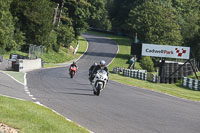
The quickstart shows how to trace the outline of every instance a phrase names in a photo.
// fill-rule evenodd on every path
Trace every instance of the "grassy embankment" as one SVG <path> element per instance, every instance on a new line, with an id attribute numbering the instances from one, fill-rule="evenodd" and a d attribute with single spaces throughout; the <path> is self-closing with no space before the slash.
<path id="1" fill-rule="evenodd" d="M 187 99 L 198 101 L 200 101 L 200 91 L 189 90 L 189 89 L 182 87 L 181 82 L 180 80 L 179 83 L 173 84 L 152 83 L 150 82 L 137 79 L 133 78 L 127 77 L 122 76 L 122 74 L 114 74 L 112 73 L 113 67 L 117 66 L 120 67 L 128 68 L 128 66 L 127 62 L 130 57 L 130 52 L 131 46 L 130 48 L 131 40 L 129 39 L 124 37 L 116 36 L 105 34 L 93 32 L 89 32 L 92 33 L 104 36 L 106 36 L 113 40 L 118 44 L 119 48 L 119 52 L 118 54 L 111 65 L 109 67 L 110 72 L 111 70 L 111 74 L 110 79 L 115 81 L 130 85 L 148 89 L 164 93 L 175 96 Z M 139 63 L 137 63 L 135 67 L 140 69 Z M 200 76 L 200 73 L 197 74 Z M 194 78 L 194 75 L 193 76 Z"/>
<path id="2" fill-rule="evenodd" d="M 73 54 L 73 50 L 70 50 L 63 47 L 61 47 L 58 53 L 52 50 L 49 50 L 48 53 L 44 52 L 42 56 L 42 58 L 44 62 L 44 67 L 53 67 L 60 66 L 59 63 L 67 62 L 73 60 L 77 59 L 80 56 L 84 53 L 87 47 L 87 43 L 83 37 L 79 37 L 79 48 L 76 54 Z M 26 53 L 18 51 L 12 51 L 10 52 L 5 54 L 2 56 L 6 59 L 9 59 L 10 54 L 12 53 L 21 55 L 26 56 L 28 56 L 28 53 Z M 76 42 L 72 42 L 71 46 L 75 49 L 77 44 Z"/>
<path id="3" fill-rule="evenodd" d="M 77 125 L 76 123 L 68 121 L 63 117 L 57 114 L 49 109 L 39 105 L 33 103 L 28 101 L 23 101 L 11 98 L 0 96 L 0 123 L 4 123 L 19 130 L 20 132 L 21 133 L 71 133 L 84 133 L 88 132 L 87 130 Z M 46 60 L 53 63 L 66 62 L 77 58 L 86 50 L 87 46 L 87 42 L 82 38 L 80 40 L 80 44 L 79 51 L 78 49 L 76 56 L 75 54 L 74 56 L 72 52 L 65 53 L 63 48 L 60 53 L 57 54 L 52 52 L 51 54 L 49 51 L 49 56 L 51 56 L 51 60 L 50 58 L 44 59 Z M 24 73 L 14 72 L 9 71 L 8 73 L 19 81 L 23 83 L 24 81 Z M 24 53 L 20 53 L 22 52 L 20 52 L 16 51 L 11 53 L 16 53 L 22 55 L 27 55 Z M 9 53 L 3 57 L 5 58 L 9 58 Z M 48 57 L 47 53 L 46 55 L 45 53 L 44 57 Z M 56 59 L 60 59 L 56 61 L 53 60 Z M 51 64 L 51 66 L 56 66 L 53 64 Z"/>
<path id="4" fill-rule="evenodd" d="M 31 102 L 27 101 L 16 100 L 11 98 L 8 98 L 0 96 L 0 122 L 4 123 L 19 130 L 20 132 L 21 133 L 68 133 L 84 133 L 89 132 L 85 129 L 80 127 L 75 123 L 67 121 L 63 116 L 58 115 L 49 109 L 42 106 L 40 106 Z"/>
<path id="5" fill-rule="evenodd" d="M 87 43 L 83 37 L 79 37 L 79 48 L 76 54 L 73 54 L 73 51 L 68 49 L 66 51 L 66 48 L 61 48 L 59 52 L 59 53 L 54 52 L 56 51 L 49 51 L 48 53 L 44 53 L 42 57 L 42 58 L 44 61 L 45 62 L 44 67 L 53 67 L 60 66 L 59 63 L 61 63 L 61 64 L 66 62 L 74 60 L 81 56 L 85 51 L 87 47 Z M 75 50 L 76 46 L 76 43 L 73 43 L 72 45 L 74 48 Z"/>

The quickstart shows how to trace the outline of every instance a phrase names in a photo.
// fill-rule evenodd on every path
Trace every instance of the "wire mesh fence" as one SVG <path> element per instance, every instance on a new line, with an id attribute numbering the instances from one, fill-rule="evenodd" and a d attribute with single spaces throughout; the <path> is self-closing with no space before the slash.
<path id="1" fill-rule="evenodd" d="M 31 44 L 30 43 L 29 50 L 29 59 L 34 59 L 41 58 L 41 57 L 43 53 L 44 46 L 39 45 L 41 46 L 39 46 Z"/>

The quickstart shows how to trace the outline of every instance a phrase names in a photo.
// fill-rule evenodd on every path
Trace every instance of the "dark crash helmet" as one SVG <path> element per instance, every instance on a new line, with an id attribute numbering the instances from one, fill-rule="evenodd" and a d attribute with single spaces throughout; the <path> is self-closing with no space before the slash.
<path id="1" fill-rule="evenodd" d="M 106 62 L 103 60 L 100 61 L 100 66 L 103 67 L 106 65 Z"/>
<path id="2" fill-rule="evenodd" d="M 73 61 L 73 65 L 76 65 L 76 63 L 77 62 Z"/>

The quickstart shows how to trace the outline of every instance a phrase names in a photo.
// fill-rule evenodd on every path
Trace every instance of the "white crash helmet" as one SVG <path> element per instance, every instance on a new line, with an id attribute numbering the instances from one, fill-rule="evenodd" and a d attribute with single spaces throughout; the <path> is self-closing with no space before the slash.
<path id="1" fill-rule="evenodd" d="M 106 62 L 103 60 L 100 61 L 100 66 L 102 66 L 102 67 L 106 65 Z"/>
<path id="2" fill-rule="evenodd" d="M 96 66 L 98 65 L 95 61 L 93 65 Z"/>

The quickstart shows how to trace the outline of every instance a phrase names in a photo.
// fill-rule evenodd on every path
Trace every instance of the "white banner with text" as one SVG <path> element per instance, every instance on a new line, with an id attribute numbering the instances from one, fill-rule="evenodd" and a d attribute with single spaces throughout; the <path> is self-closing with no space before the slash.
<path id="1" fill-rule="evenodd" d="M 142 46 L 142 55 L 145 56 L 147 56 L 162 57 L 171 58 L 188 59 L 189 59 L 190 55 L 190 47 L 174 46 L 164 45 L 148 44 L 143 43 Z"/>

